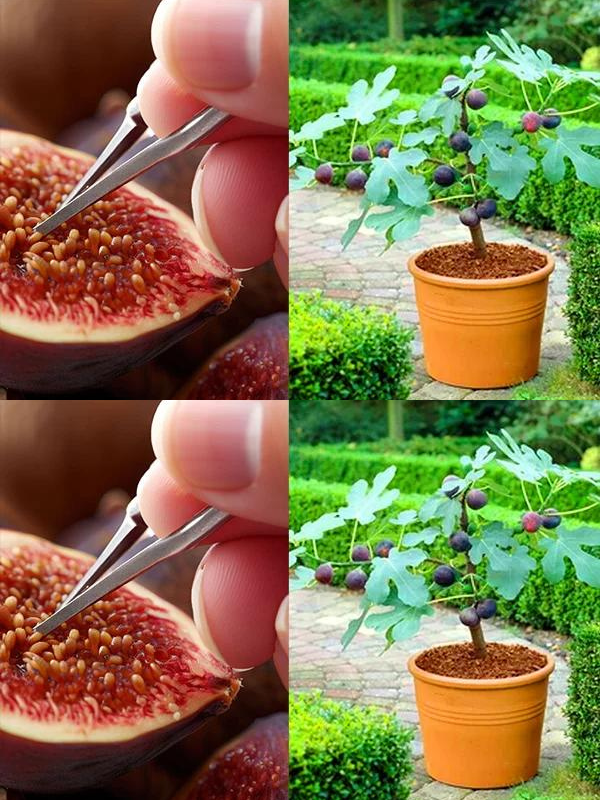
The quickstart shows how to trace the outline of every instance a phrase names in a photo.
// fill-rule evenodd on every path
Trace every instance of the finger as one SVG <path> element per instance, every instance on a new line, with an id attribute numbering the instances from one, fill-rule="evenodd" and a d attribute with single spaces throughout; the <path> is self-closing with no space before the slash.
<path id="1" fill-rule="evenodd" d="M 202 160 L 192 190 L 192 202 L 195 220 L 203 241 L 216 258 L 235 269 L 244 269 L 258 266 L 271 259 L 276 249 L 276 219 L 283 199 L 288 193 L 288 171 L 282 168 L 286 158 L 287 140 L 282 137 L 253 137 L 215 145 Z"/>
<path id="2" fill-rule="evenodd" d="M 137 495 L 143 519 L 153 532 L 160 537 L 168 536 L 205 508 L 207 504 L 181 488 L 159 461 L 155 461 L 138 484 Z M 277 527 L 261 522 L 233 517 L 202 544 L 208 544 L 245 536 L 268 535 L 287 536 L 287 528 Z"/>
<path id="3" fill-rule="evenodd" d="M 273 658 L 275 666 L 284 685 L 288 688 L 289 678 L 289 596 L 286 596 L 281 605 L 278 612 L 275 625 L 277 636 L 275 651 Z"/>
<path id="4" fill-rule="evenodd" d="M 288 3 L 275 0 L 163 0 L 158 8 L 152 27 L 152 41 L 156 55 L 169 73 L 185 90 L 208 103 L 237 116 L 281 126 L 288 125 Z"/>
<path id="5" fill-rule="evenodd" d="M 153 420 L 152 439 L 154 450 L 160 462 L 183 489 L 203 501 L 241 517 L 280 526 L 286 525 L 288 518 L 288 454 L 287 401 L 219 401 L 205 400 L 201 401 L 165 401 L 161 403 Z"/>
<path id="6" fill-rule="evenodd" d="M 165 69 L 159 61 L 155 61 L 147 71 L 138 84 L 137 95 L 143 119 L 156 135 L 165 136 L 178 128 L 206 107 L 208 105 L 180 87 Z M 247 136 L 272 135 L 281 135 L 286 133 L 286 129 L 263 123 L 234 117 L 201 143 L 212 144 L 218 141 L 225 141 Z"/>
<path id="7" fill-rule="evenodd" d="M 275 224 L 277 238 L 273 260 L 276 268 L 281 279 L 285 286 L 288 287 L 289 255 L 289 198 L 286 196 L 281 205 L 278 212 Z"/>
<path id="8" fill-rule="evenodd" d="M 192 601 L 195 621 L 205 643 L 214 654 L 236 669 L 245 669 L 257 666 L 272 658 L 278 645 L 276 622 L 281 604 L 288 592 L 287 541 L 282 537 L 252 537 L 216 545 L 207 553 L 198 570 L 192 590 Z"/>

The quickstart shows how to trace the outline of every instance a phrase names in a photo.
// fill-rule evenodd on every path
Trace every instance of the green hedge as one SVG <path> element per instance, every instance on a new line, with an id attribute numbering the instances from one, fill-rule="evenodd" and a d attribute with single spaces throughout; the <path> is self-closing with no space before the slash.
<path id="1" fill-rule="evenodd" d="M 600 622 L 583 626 L 577 632 L 572 646 L 571 671 L 569 685 L 569 699 L 567 710 L 570 726 L 570 734 L 574 750 L 575 762 L 581 778 L 600 787 Z"/>
<path id="2" fill-rule="evenodd" d="M 459 455 L 438 456 L 416 455 L 389 452 L 381 453 L 330 445 L 293 445 L 290 449 L 290 472 L 296 478 L 316 478 L 321 481 L 351 484 L 366 476 L 374 477 L 377 473 L 392 465 L 396 466 L 395 485 L 400 488 L 409 487 L 411 491 L 428 495 L 434 493 L 439 488 L 444 477 L 461 469 Z M 490 485 L 510 494 L 512 499 L 510 505 L 517 510 L 522 508 L 522 497 L 519 481 L 499 466 L 493 464 L 488 467 L 487 476 Z M 591 484 L 581 481 L 566 487 L 561 492 L 559 501 L 561 505 L 572 509 L 581 508 L 589 504 L 589 498 L 593 488 Z M 600 506 L 585 513 L 586 520 L 600 521 Z"/>
<path id="3" fill-rule="evenodd" d="M 566 311 L 569 321 L 569 329 L 574 351 L 576 367 L 581 378 L 600 387 L 600 206 L 596 211 L 597 222 L 583 226 L 576 230 L 572 246 L 571 267 L 568 290 L 569 296 Z"/>
<path id="4" fill-rule="evenodd" d="M 439 456 L 456 455 L 460 456 L 467 452 L 473 452 L 483 444 L 488 444 L 486 437 L 466 436 L 413 436 L 403 441 L 396 439 L 380 439 L 373 441 L 355 443 L 351 442 L 342 442 L 327 444 L 328 449 L 342 453 L 354 451 L 372 453 L 385 453 L 417 455 L 434 455 Z"/>
<path id="5" fill-rule="evenodd" d="M 430 96 L 439 89 L 445 76 L 449 74 L 464 74 L 459 55 L 451 54 L 446 56 L 438 55 L 378 53 L 330 45 L 297 45 L 290 48 L 290 73 L 296 78 L 317 78 L 323 82 L 351 84 L 360 79 L 372 79 L 376 74 L 392 65 L 396 66 L 396 74 L 393 84 L 402 91 L 407 90 Z M 502 95 L 504 104 L 522 113 L 526 110 L 518 79 L 498 65 L 493 63 L 487 67 L 486 78 L 494 87 L 507 94 Z M 578 81 L 565 88 L 556 100 L 564 111 L 573 110 L 589 105 L 593 88 L 588 82 Z M 600 122 L 600 107 L 596 107 L 582 114 L 579 119 Z M 532 103 L 536 101 L 534 89 L 529 87 Z M 467 53 L 471 54 L 472 50 L 468 48 Z"/>
<path id="6" fill-rule="evenodd" d="M 322 297 L 319 293 L 308 292 L 290 296 L 290 323 L 289 389 L 291 397 L 297 399 L 317 398 L 366 399 L 406 398 L 410 391 L 412 368 L 410 344 L 413 336 L 412 331 L 402 325 L 396 317 L 373 307 L 354 306 Z"/>
<path id="7" fill-rule="evenodd" d="M 600 190 L 583 184 L 577 180 L 570 161 L 567 165 L 564 181 L 553 185 L 547 181 L 540 166 L 531 173 L 524 188 L 515 200 L 507 201 L 498 197 L 498 212 L 500 216 L 543 229 L 551 229 L 568 234 L 579 225 L 598 219 L 598 209 L 600 205 Z M 347 85 L 316 80 L 290 79 L 290 128 L 298 131 L 304 122 L 318 118 L 326 111 L 335 110 L 343 105 L 348 89 Z M 319 145 L 319 153 L 325 160 L 338 161 L 346 157 L 349 146 L 351 133 L 350 125 L 327 133 Z M 370 125 L 359 127 L 358 141 L 371 141 L 375 143 L 380 139 L 397 137 L 398 129 L 394 126 L 383 126 L 377 121 Z M 480 113 L 486 119 L 496 119 L 512 125 L 518 121 L 519 111 L 488 105 Z M 393 115 L 403 110 L 419 108 L 427 97 L 420 94 L 403 94 L 393 105 L 390 110 Z M 445 143 L 440 142 L 437 148 L 432 149 L 432 157 L 445 159 L 453 155 Z M 343 182 L 343 173 L 339 169 L 335 179 L 337 183 Z M 591 148 L 590 152 L 600 155 L 600 148 Z M 540 161 L 542 153 L 534 154 Z M 308 158 L 306 164 L 313 163 Z"/>
<path id="8" fill-rule="evenodd" d="M 290 796 L 297 800 L 315 800 L 322 798 L 333 800 L 406 800 L 410 794 L 412 768 L 410 750 L 412 732 L 401 725 L 395 716 L 372 707 L 354 706 L 324 698 L 318 693 L 290 694 L 290 739 L 289 782 Z"/>
<path id="9" fill-rule="evenodd" d="M 510 602 L 498 597 L 499 613 L 504 617 L 542 629 L 552 629 L 564 633 L 570 633 L 574 627 L 581 623 L 600 618 L 600 591 L 583 584 L 577 580 L 570 562 L 567 567 L 565 580 L 553 586 L 547 582 L 540 567 L 531 573 L 526 585 L 516 600 Z M 334 511 L 345 504 L 348 485 L 293 477 L 290 481 L 290 528 L 298 532 L 304 522 L 316 519 L 324 513 Z M 373 547 L 381 538 L 395 539 L 399 528 L 387 524 L 385 520 L 404 510 L 419 508 L 427 496 L 423 494 L 406 494 L 402 493 L 382 517 L 369 525 L 361 526 L 359 535 L 361 543 L 370 543 Z M 347 561 L 352 529 L 348 526 L 328 533 L 319 545 L 319 555 L 327 561 Z M 483 518 L 498 519 L 512 526 L 520 517 L 521 512 L 490 504 L 480 513 Z M 447 558 L 449 552 L 442 545 L 430 550 L 432 557 Z M 343 582 L 345 570 L 341 568 L 336 573 L 335 584 Z M 568 527 L 584 524 L 582 520 L 571 518 Z M 306 560 L 306 565 L 315 566 L 309 556 Z M 600 555 L 600 547 L 593 551 Z M 543 554 L 535 554 L 539 560 Z"/>

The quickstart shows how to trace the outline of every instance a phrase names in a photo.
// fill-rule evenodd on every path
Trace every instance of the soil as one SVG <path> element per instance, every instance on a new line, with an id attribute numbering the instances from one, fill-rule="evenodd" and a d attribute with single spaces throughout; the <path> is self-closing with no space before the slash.
<path id="1" fill-rule="evenodd" d="M 495 279 L 515 277 L 535 272 L 546 265 L 546 256 L 523 245 L 514 244 L 492 243 L 487 244 L 487 255 L 485 259 L 476 259 L 474 247 L 471 243 L 435 246 L 421 254 L 416 260 L 416 264 L 421 270 L 440 275 L 455 278 L 482 279 Z"/>
<path id="2" fill-rule="evenodd" d="M 522 645 L 513 645 L 497 643 L 487 644 L 487 655 L 485 659 L 476 658 L 472 643 L 463 644 L 442 646 L 430 649 L 421 654 L 415 663 L 418 667 L 433 674 L 464 679 L 495 679 L 515 677 L 532 673 L 544 667 L 548 663 L 545 655 Z"/>

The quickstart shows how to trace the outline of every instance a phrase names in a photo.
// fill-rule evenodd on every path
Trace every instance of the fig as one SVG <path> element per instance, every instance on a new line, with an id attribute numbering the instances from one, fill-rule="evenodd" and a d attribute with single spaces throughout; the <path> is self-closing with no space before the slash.
<path id="1" fill-rule="evenodd" d="M 536 532 L 542 525 L 543 519 L 538 513 L 534 512 L 528 512 L 523 515 L 522 520 L 522 529 L 527 532 L 532 533 Z"/>
<path id="2" fill-rule="evenodd" d="M 351 556 L 353 562 L 362 562 L 369 561 L 371 557 L 370 552 L 368 547 L 364 545 L 357 545 L 353 548 Z"/>
<path id="3" fill-rule="evenodd" d="M 354 591 L 359 591 L 363 589 L 367 581 L 367 576 L 362 569 L 358 568 L 347 573 L 345 580 L 345 583 L 348 588 Z"/>
<path id="4" fill-rule="evenodd" d="M 497 208 L 497 204 L 495 200 L 491 198 L 488 198 L 483 200 L 476 203 L 475 208 L 477 214 L 480 219 L 488 219 L 492 217 L 496 214 Z"/>
<path id="5" fill-rule="evenodd" d="M 451 548 L 457 552 L 467 552 L 472 548 L 472 543 L 468 534 L 463 531 L 456 532 L 450 537 L 449 542 Z"/>
<path id="6" fill-rule="evenodd" d="M 467 504 L 470 508 L 474 510 L 478 510 L 482 508 L 487 504 L 488 500 L 487 495 L 484 491 L 476 489 L 472 489 L 467 492 L 465 499 Z"/>
<path id="7" fill-rule="evenodd" d="M 456 174 L 454 170 L 451 166 L 441 165 L 436 168 L 433 177 L 435 183 L 445 187 L 450 186 L 456 181 Z"/>
<path id="8" fill-rule="evenodd" d="M 457 152 L 466 152 L 471 149 L 472 143 L 467 133 L 463 131 L 458 131 L 449 138 L 449 145 Z"/>
<path id="9" fill-rule="evenodd" d="M 284 713 L 278 713 L 258 720 L 239 736 L 220 749 L 200 770 L 175 797 L 174 800 L 251 800 L 288 800 L 288 716 Z"/>
<path id="10" fill-rule="evenodd" d="M 454 498 L 459 494 L 460 490 L 459 486 L 454 484 L 461 480 L 458 476 L 451 474 L 445 477 L 442 482 L 442 491 L 450 498 Z"/>
<path id="11" fill-rule="evenodd" d="M 480 223 L 480 218 L 475 208 L 472 206 L 462 210 L 459 214 L 459 218 L 462 224 L 468 227 L 472 228 L 477 227 Z"/>
<path id="12" fill-rule="evenodd" d="M 456 573 L 452 567 L 445 565 L 441 565 L 436 568 L 433 576 L 435 583 L 441 586 L 446 587 L 453 585 L 456 580 Z"/>
<path id="13" fill-rule="evenodd" d="M 484 91 L 476 89 L 472 89 L 467 92 L 466 97 L 466 102 L 469 107 L 474 110 L 478 110 L 482 108 L 487 104 L 488 100 L 487 94 Z"/>
<path id="14" fill-rule="evenodd" d="M 365 162 L 371 160 L 371 156 L 369 148 L 365 145 L 357 145 L 353 148 L 351 156 L 351 160 L 355 162 Z"/>
<path id="15" fill-rule="evenodd" d="M 462 624 L 470 628 L 474 628 L 480 625 L 480 617 L 474 607 L 470 607 L 460 611 L 459 618 Z"/>
<path id="16" fill-rule="evenodd" d="M 377 157 L 389 157 L 389 152 L 394 148 L 395 144 L 394 142 L 388 139 L 385 139 L 378 142 L 374 148 L 374 152 Z"/>
<path id="17" fill-rule="evenodd" d="M 543 118 L 539 114 L 535 112 L 526 112 L 522 117 L 522 127 L 526 132 L 531 133 L 535 133 L 541 127 L 543 122 Z"/>
<path id="18" fill-rule="evenodd" d="M 455 83 L 461 80 L 459 77 L 453 74 L 449 74 L 443 79 L 442 86 L 442 90 L 448 97 L 452 98 L 456 96 L 460 91 L 459 86 Z"/>
<path id="19" fill-rule="evenodd" d="M 0 530 L 0 784 L 21 791 L 65 792 L 101 784 L 148 760 L 197 728 L 204 719 L 228 709 L 240 686 L 229 668 L 209 654 L 191 619 L 135 582 L 114 592 L 44 637 L 32 628 L 53 611 L 91 563 L 90 557 L 26 534 Z"/>
<path id="20" fill-rule="evenodd" d="M 329 184 L 332 182 L 334 175 L 334 171 L 332 165 L 329 163 L 325 163 L 318 166 L 315 171 L 315 179 L 320 183 L 325 184 Z"/>
<path id="21" fill-rule="evenodd" d="M 334 575 L 334 571 L 332 566 L 329 562 L 318 566 L 315 571 L 315 578 L 318 582 L 326 585 L 331 583 L 333 579 Z"/>
<path id="22" fill-rule="evenodd" d="M 547 129 L 553 129 L 559 126 L 562 120 L 561 116 L 557 110 L 553 108 L 549 109 L 546 109 L 542 117 L 542 126 Z"/>
<path id="23" fill-rule="evenodd" d="M 348 188 L 354 191 L 359 191 L 364 189 L 367 179 L 367 174 L 360 168 L 348 172 L 345 179 L 345 183 Z"/>
<path id="24" fill-rule="evenodd" d="M 477 602 L 474 607 L 476 612 L 480 619 L 489 619 L 496 615 L 497 609 L 497 602 L 493 599 L 489 598 L 482 601 Z"/>
<path id="25" fill-rule="evenodd" d="M 288 394 L 288 314 L 281 312 L 257 320 L 242 334 L 219 350 L 201 369 L 180 394 L 181 399 L 286 399 Z"/>
<path id="26" fill-rule="evenodd" d="M 206 252 L 191 219 L 144 188 L 131 183 L 72 218 L 46 237 L 32 231 L 36 224 L 53 212 L 92 160 L 88 157 L 25 134 L 3 131 L 0 152 L 0 384 L 21 391 L 56 393 L 97 385 L 153 357 L 195 329 L 208 316 L 227 310 L 241 285 L 230 270 Z"/>
<path id="27" fill-rule="evenodd" d="M 389 557 L 389 553 L 391 549 L 395 547 L 395 543 L 393 541 L 384 539 L 377 543 L 374 549 L 375 555 L 379 557 Z"/>
<path id="28" fill-rule="evenodd" d="M 559 513 L 556 509 L 546 509 L 543 513 L 541 523 L 544 528 L 549 529 L 553 529 L 559 527 L 561 523 L 562 519 Z"/>

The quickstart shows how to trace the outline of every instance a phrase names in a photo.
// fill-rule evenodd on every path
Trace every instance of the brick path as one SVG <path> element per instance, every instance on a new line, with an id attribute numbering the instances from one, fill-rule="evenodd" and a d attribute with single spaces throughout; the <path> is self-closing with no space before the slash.
<path id="1" fill-rule="evenodd" d="M 374 631 L 363 628 L 345 653 L 341 652 L 340 637 L 350 619 L 357 618 L 357 594 L 327 586 L 292 593 L 291 608 L 291 686 L 293 690 L 321 689 L 329 697 L 363 704 L 380 706 L 386 711 L 396 713 L 401 721 L 415 728 L 414 754 L 415 762 L 415 777 L 411 800 L 507 800 L 513 795 L 513 789 L 476 791 L 451 787 L 431 780 L 425 772 L 412 681 L 405 664 L 411 654 L 436 644 L 464 640 L 465 630 L 452 610 L 439 609 L 435 617 L 426 620 L 417 636 L 407 642 L 399 643 L 382 656 L 382 637 Z M 541 775 L 550 765 L 567 760 L 570 753 L 566 731 L 566 721 L 561 711 L 566 701 L 568 669 L 565 659 L 555 655 L 557 666 L 550 683 L 550 691 L 544 731 Z M 486 622 L 487 638 L 491 641 L 527 642 L 503 628 Z"/>
<path id="2" fill-rule="evenodd" d="M 403 243 L 399 243 L 382 255 L 382 237 L 377 232 L 363 227 L 345 253 L 341 251 L 340 238 L 349 220 L 358 216 L 357 194 L 329 187 L 321 187 L 291 193 L 291 283 L 294 290 L 322 289 L 326 296 L 368 305 L 378 305 L 386 311 L 396 313 L 402 321 L 415 328 L 415 341 L 413 346 L 415 374 L 411 399 L 425 400 L 430 399 L 458 400 L 463 399 L 503 399 L 512 397 L 512 389 L 477 391 L 452 387 L 432 380 L 425 371 L 412 279 L 406 267 L 408 255 L 437 244 L 465 239 L 465 229 L 454 210 L 438 208 L 435 217 L 427 218 L 417 236 Z M 566 302 L 568 267 L 564 259 L 557 258 L 556 269 L 550 281 L 549 301 L 544 328 L 540 377 L 551 367 L 570 358 L 570 346 L 565 332 L 567 323 L 561 312 Z M 487 222 L 486 231 L 489 240 L 528 243 L 510 231 Z"/>

